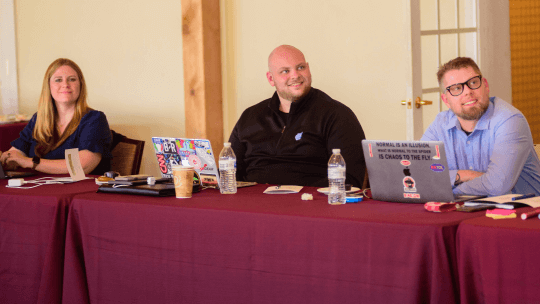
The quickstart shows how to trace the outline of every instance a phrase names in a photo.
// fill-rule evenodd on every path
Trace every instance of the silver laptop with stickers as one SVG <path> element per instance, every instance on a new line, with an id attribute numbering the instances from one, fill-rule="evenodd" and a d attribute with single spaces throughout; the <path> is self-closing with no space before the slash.
<path id="1" fill-rule="evenodd" d="M 219 175 L 218 170 L 211 145 L 209 140 L 205 139 L 176 138 L 166 137 L 152 137 L 152 142 L 162 177 L 172 178 L 172 166 L 176 165 L 193 166 L 200 178 L 201 184 L 205 187 L 213 187 L 218 188 L 219 182 Z"/>
<path id="2" fill-rule="evenodd" d="M 398 141 L 376 140 L 363 140 L 362 143 L 373 199 L 383 201 L 413 203 L 423 203 L 431 201 L 438 202 L 452 202 L 468 200 L 478 196 L 454 197 L 451 184 L 443 141 Z"/>

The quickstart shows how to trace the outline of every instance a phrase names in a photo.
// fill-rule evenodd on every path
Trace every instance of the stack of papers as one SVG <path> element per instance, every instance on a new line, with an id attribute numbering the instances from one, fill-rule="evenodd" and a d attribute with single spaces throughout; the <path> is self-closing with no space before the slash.
<path id="1" fill-rule="evenodd" d="M 521 197 L 527 196 L 529 195 L 515 194 L 508 194 L 506 195 L 483 198 L 465 202 L 465 206 L 470 206 L 493 205 L 499 208 L 508 209 L 512 209 L 515 207 L 521 207 L 525 206 L 536 207 L 540 207 L 540 196 L 535 196 L 519 199 Z M 518 198 L 514 200 L 514 198 Z"/>

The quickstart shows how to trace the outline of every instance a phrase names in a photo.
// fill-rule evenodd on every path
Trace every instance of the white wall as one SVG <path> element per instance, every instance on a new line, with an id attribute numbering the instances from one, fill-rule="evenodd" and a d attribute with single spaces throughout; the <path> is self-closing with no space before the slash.
<path id="1" fill-rule="evenodd" d="M 399 102 L 406 97 L 405 83 L 407 66 L 407 29 L 404 25 L 407 17 L 406 1 L 377 0 L 349 1 L 306 0 L 298 1 L 279 0 L 271 1 L 231 0 L 222 2 L 226 43 L 224 48 L 225 78 L 225 139 L 229 135 L 236 121 L 244 109 L 271 96 L 274 90 L 266 81 L 267 58 L 272 49 L 282 44 L 291 44 L 302 50 L 310 66 L 313 78 L 313 86 L 324 91 L 332 97 L 346 104 L 356 113 L 368 138 L 405 139 L 405 109 Z"/>
<path id="2" fill-rule="evenodd" d="M 106 113 L 111 128 L 129 137 L 146 141 L 141 173 L 160 175 L 151 143 L 151 136 L 184 136 L 183 74 L 181 20 L 181 3 L 177 0 L 146 1 L 140 0 L 44 1 L 38 0 L 17 0 L 15 8 L 16 12 L 17 52 L 19 73 L 20 111 L 24 113 L 32 113 L 36 111 L 44 73 L 51 62 L 60 57 L 64 57 L 74 60 L 82 69 L 88 86 L 90 106 Z"/>

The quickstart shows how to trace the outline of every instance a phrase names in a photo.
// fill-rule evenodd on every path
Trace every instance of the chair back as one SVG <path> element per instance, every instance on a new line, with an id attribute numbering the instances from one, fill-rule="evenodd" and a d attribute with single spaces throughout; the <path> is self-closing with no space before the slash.
<path id="1" fill-rule="evenodd" d="M 365 189 L 370 188 L 369 179 L 367 168 L 365 168 L 365 174 L 363 182 L 362 189 Z"/>
<path id="2" fill-rule="evenodd" d="M 111 152 L 113 157 L 111 161 L 111 170 L 117 172 L 121 175 L 134 175 L 139 174 L 145 141 L 142 141 L 128 138 L 113 131 L 113 150 Z M 114 140 L 115 136 L 120 140 L 116 143 Z"/>

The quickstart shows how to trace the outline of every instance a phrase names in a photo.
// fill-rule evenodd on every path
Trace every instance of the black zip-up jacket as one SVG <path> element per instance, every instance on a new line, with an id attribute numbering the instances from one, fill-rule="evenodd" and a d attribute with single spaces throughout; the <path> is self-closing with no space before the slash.
<path id="1" fill-rule="evenodd" d="M 298 185 L 324 187 L 328 187 L 327 164 L 332 153 L 332 149 L 339 148 L 346 162 L 346 183 L 361 188 L 364 179 L 365 165 L 361 142 L 365 137 L 363 130 L 356 116 L 347 106 L 333 99 L 319 89 L 311 88 L 305 97 L 291 104 L 291 109 L 285 122 L 280 116 L 279 108 L 280 102 L 277 94 L 245 110 L 233 130 L 229 140 L 237 159 L 237 180 L 283 185 Z"/>

